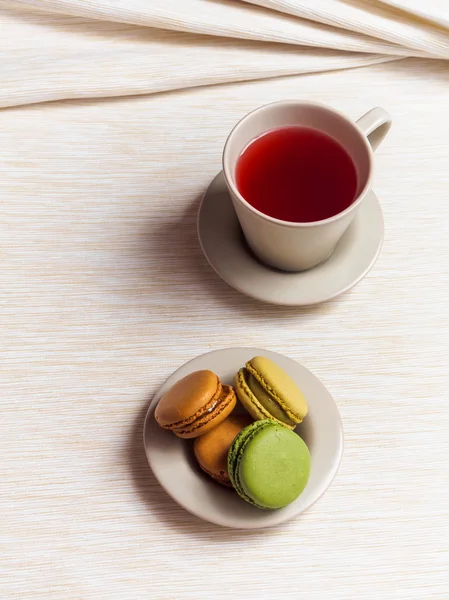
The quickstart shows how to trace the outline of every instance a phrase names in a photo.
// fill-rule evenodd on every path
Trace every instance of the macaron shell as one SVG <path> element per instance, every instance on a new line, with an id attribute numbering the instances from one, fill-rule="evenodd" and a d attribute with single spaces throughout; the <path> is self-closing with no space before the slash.
<path id="1" fill-rule="evenodd" d="M 210 431 L 195 439 L 193 448 L 195 456 L 201 468 L 211 477 L 219 483 L 232 487 L 228 471 L 228 452 L 235 438 L 242 429 L 252 423 L 251 419 L 248 415 L 232 414 Z"/>
<path id="2" fill-rule="evenodd" d="M 278 403 L 276 403 L 267 391 L 262 386 L 254 376 L 247 370 L 248 376 L 246 381 L 250 390 L 255 397 L 272 418 L 276 419 L 280 422 L 292 428 L 296 426 L 295 422 L 291 420 L 287 414 Z"/>
<path id="3" fill-rule="evenodd" d="M 239 370 L 234 379 L 234 388 L 241 403 L 244 407 L 255 420 L 260 420 L 270 418 L 270 416 L 257 401 L 246 383 L 245 376 L 245 368 Z"/>
<path id="4" fill-rule="evenodd" d="M 296 384 L 285 371 L 274 362 L 265 357 L 257 356 L 246 363 L 246 367 L 251 374 L 255 377 L 260 384 L 276 400 L 292 421 L 301 422 L 307 414 L 308 408 L 306 400 Z"/>
<path id="5" fill-rule="evenodd" d="M 216 401 L 212 408 L 205 412 L 203 410 L 199 417 L 194 421 L 177 429 L 171 429 L 178 437 L 185 439 L 191 439 L 203 435 L 218 425 L 228 417 L 235 407 L 236 403 L 236 396 L 233 388 L 227 385 L 223 386 L 221 395 Z"/>
<path id="6" fill-rule="evenodd" d="M 238 397 L 245 409 L 257 420 L 272 419 L 293 428 L 295 424 L 281 408 L 277 410 L 272 406 L 276 406 L 274 400 L 270 399 L 268 394 L 246 368 L 241 368 L 235 377 L 234 386 Z M 285 421 L 283 421 L 275 415 L 285 414 Z M 259 390 L 263 394 L 263 398 L 259 398 Z M 271 412 L 268 407 L 273 408 Z M 252 377 L 252 382 L 249 381 Z"/>
<path id="7" fill-rule="evenodd" d="M 184 425 L 194 421 L 204 412 L 208 410 L 220 396 L 222 387 L 219 379 L 217 375 L 211 371 L 207 370 L 202 370 L 191 373 L 180 380 L 171 387 L 161 399 L 156 408 L 155 413 L 155 419 L 161 427 L 170 428 L 176 427 L 182 424 Z"/>
<path id="8" fill-rule="evenodd" d="M 303 492 L 309 479 L 311 463 L 309 450 L 303 440 L 295 433 L 281 425 L 272 422 L 271 427 L 266 427 L 256 432 L 248 441 L 241 450 L 241 457 L 238 463 L 238 470 L 237 477 L 244 494 L 256 505 L 268 509 L 277 509 L 286 506 L 292 502 Z"/>
<path id="9" fill-rule="evenodd" d="M 265 419 L 257 421 L 248 426 L 239 433 L 235 439 L 228 453 L 228 470 L 231 482 L 235 490 L 240 497 L 247 502 L 257 505 L 244 491 L 239 478 L 239 468 L 241 456 L 246 445 L 257 432 L 273 424 L 273 421 Z M 261 505 L 259 508 L 263 508 Z"/>

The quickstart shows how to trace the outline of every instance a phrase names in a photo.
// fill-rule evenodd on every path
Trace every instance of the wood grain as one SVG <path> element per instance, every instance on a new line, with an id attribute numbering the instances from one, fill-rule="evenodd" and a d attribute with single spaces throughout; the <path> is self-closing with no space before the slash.
<path id="1" fill-rule="evenodd" d="M 449 489 L 448 326 L 449 263 L 448 72 L 445 63 L 410 60 L 358 70 L 200 89 L 163 95 L 107 101 L 71 101 L 0 111 L 1 287 L 1 390 L 0 598 L 8 600 L 214 599 L 377 600 L 444 599 L 448 592 Z M 329 103 L 355 119 L 374 105 L 382 105 L 394 116 L 392 132 L 377 153 L 375 188 L 384 209 L 387 237 L 374 271 L 350 293 L 318 308 L 298 310 L 265 306 L 237 293 L 216 277 L 204 260 L 196 240 L 195 221 L 200 195 L 220 167 L 220 152 L 229 129 L 247 111 L 268 101 L 302 98 Z M 340 407 L 347 441 L 341 471 L 328 493 L 306 515 L 278 529 L 252 533 L 228 531 L 197 520 L 175 505 L 157 485 L 146 464 L 141 441 L 143 417 L 150 398 L 167 376 L 186 360 L 211 349 L 247 345 L 263 347 L 289 355 L 311 369 L 328 387 Z"/>

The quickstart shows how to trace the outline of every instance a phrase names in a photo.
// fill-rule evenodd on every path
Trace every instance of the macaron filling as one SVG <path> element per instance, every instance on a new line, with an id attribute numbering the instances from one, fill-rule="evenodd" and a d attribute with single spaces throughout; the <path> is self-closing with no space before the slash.
<path id="1" fill-rule="evenodd" d="M 212 418 L 218 416 L 228 405 L 234 395 L 233 391 L 231 386 L 220 384 L 219 394 L 218 398 L 214 398 L 212 402 L 205 406 L 201 413 L 186 421 L 170 426 L 170 429 L 175 433 L 183 435 L 191 433 L 207 424 Z"/>
<path id="2" fill-rule="evenodd" d="M 289 420 L 294 425 L 301 422 L 303 417 L 295 413 L 291 409 L 281 397 L 277 392 L 266 380 L 253 366 L 249 360 L 246 364 L 246 368 L 274 402 L 282 409 L 287 416 Z"/>
<path id="3" fill-rule="evenodd" d="M 271 394 L 261 385 L 256 377 L 246 368 L 242 368 L 238 373 L 237 380 L 240 388 L 254 406 L 257 412 L 253 415 L 256 418 L 273 419 L 292 428 L 296 427 L 296 421 L 292 419 Z M 244 399 L 242 404 L 245 404 Z"/>
<path id="4" fill-rule="evenodd" d="M 265 389 L 254 375 L 247 369 L 247 377 L 246 381 L 249 388 L 253 394 L 272 417 L 274 417 L 283 423 L 292 427 L 296 427 L 296 421 L 292 420 L 287 413 L 278 402 L 275 397 L 271 394 L 269 390 Z"/>
<path id="5" fill-rule="evenodd" d="M 163 425 L 164 428 L 172 430 L 178 430 L 196 421 L 204 415 L 209 413 L 215 409 L 218 404 L 222 399 L 223 393 L 223 387 L 217 376 L 217 386 L 215 391 L 210 400 L 199 410 L 194 414 L 182 420 L 171 424 Z"/>

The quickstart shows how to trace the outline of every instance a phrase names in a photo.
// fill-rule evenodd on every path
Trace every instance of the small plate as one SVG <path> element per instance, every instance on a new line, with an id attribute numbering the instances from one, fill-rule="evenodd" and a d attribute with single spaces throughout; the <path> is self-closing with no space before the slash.
<path id="1" fill-rule="evenodd" d="M 263 528 L 278 525 L 304 512 L 326 491 L 336 474 L 341 460 L 343 449 L 343 431 L 339 411 L 329 392 L 313 374 L 294 360 L 273 352 L 256 348 L 228 348 L 207 353 L 188 362 L 171 375 L 155 395 L 147 413 L 144 426 L 144 445 L 149 465 L 160 484 L 177 503 L 195 515 L 207 521 L 224 526 L 243 529 Z M 177 438 L 173 433 L 159 427 L 154 418 L 154 411 L 163 394 L 178 380 L 196 370 L 209 369 L 216 373 L 225 384 L 232 384 L 234 374 L 249 360 L 256 355 L 263 355 L 278 363 L 293 379 L 299 386 L 308 402 L 309 414 L 295 430 L 308 445 L 312 459 L 310 479 L 304 491 L 297 500 L 285 508 L 277 510 L 261 510 L 244 501 L 233 491 L 217 484 L 201 472 L 194 459 L 191 442 Z"/>
<path id="2" fill-rule="evenodd" d="M 257 260 L 246 244 L 221 171 L 214 179 L 205 193 L 199 210 L 198 221 L 198 234 L 201 246 L 206 257 L 212 267 L 221 278 L 241 293 L 267 303 L 290 306 L 309 306 L 327 301 L 343 293 L 358 283 L 371 269 L 381 249 L 384 232 L 384 224 L 380 204 L 374 192 L 370 191 L 355 217 L 328 260 L 314 268 L 304 272 L 290 273 L 274 269 Z"/>

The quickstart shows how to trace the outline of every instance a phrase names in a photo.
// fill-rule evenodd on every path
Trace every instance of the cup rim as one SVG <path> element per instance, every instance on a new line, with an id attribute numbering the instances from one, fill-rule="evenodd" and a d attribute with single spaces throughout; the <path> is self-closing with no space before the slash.
<path id="1" fill-rule="evenodd" d="M 256 216 L 269 222 L 287 227 L 300 228 L 309 228 L 332 223 L 343 218 L 354 210 L 361 202 L 370 188 L 372 183 L 373 163 L 373 151 L 367 137 L 357 126 L 357 124 L 340 111 L 321 103 L 313 101 L 300 101 L 282 100 L 269 103 L 258 107 L 249 112 L 236 123 L 230 132 L 225 143 L 222 155 L 222 164 L 223 174 L 227 185 L 239 201 Z M 260 211 L 251 205 L 240 193 L 230 172 L 229 148 L 232 138 L 239 127 L 256 113 L 274 107 L 287 107 L 290 106 L 312 106 L 329 112 L 342 119 L 356 130 L 362 140 L 367 152 L 369 167 L 368 176 L 364 186 L 354 201 L 345 210 L 323 220 L 308 222 L 295 222 L 282 220 L 268 215 Z"/>

